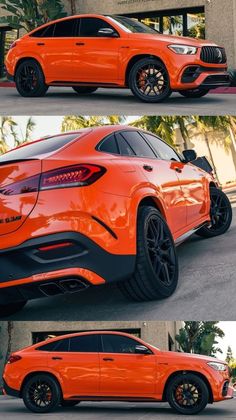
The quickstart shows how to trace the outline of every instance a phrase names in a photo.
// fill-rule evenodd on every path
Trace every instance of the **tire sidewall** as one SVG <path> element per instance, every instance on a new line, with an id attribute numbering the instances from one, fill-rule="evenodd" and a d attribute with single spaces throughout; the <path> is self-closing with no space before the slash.
<path id="1" fill-rule="evenodd" d="M 61 391 L 59 386 L 56 380 L 52 377 L 48 375 L 44 374 L 38 374 L 29 379 L 24 386 L 22 393 L 22 397 L 25 405 L 29 410 L 35 413 L 47 413 L 52 411 L 53 410 L 60 404 L 61 400 Z M 49 406 L 40 408 L 34 405 L 30 400 L 28 394 L 28 390 L 31 384 L 37 380 L 46 380 L 49 385 L 51 389 L 52 395 L 52 402 Z"/>

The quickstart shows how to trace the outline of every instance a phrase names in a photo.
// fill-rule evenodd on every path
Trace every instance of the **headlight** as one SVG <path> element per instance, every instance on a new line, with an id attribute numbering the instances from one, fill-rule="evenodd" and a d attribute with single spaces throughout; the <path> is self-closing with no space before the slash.
<path id="1" fill-rule="evenodd" d="M 187 55 L 193 55 L 197 53 L 198 48 L 196 47 L 195 47 L 184 45 L 172 44 L 174 45 L 169 45 L 168 48 L 172 50 L 174 52 L 178 54 Z"/>
<path id="2" fill-rule="evenodd" d="M 225 371 L 227 370 L 227 366 L 225 364 L 216 362 L 208 362 L 210 363 L 206 363 L 215 370 L 220 371 Z"/>

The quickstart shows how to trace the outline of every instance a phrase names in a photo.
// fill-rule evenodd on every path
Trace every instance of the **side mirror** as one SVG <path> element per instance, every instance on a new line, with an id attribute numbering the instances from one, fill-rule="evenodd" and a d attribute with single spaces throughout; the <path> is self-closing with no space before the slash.
<path id="1" fill-rule="evenodd" d="M 185 163 L 191 162 L 197 159 L 197 155 L 195 151 L 196 150 L 190 149 L 186 150 L 185 149 L 182 153 L 184 157 Z"/>
<path id="2" fill-rule="evenodd" d="M 102 37 L 108 37 L 115 38 L 119 37 L 118 33 L 114 30 L 112 28 L 106 27 L 108 28 L 100 28 L 98 31 L 98 35 Z"/>
<path id="3" fill-rule="evenodd" d="M 138 354 L 151 354 L 151 352 L 146 346 L 140 345 L 136 345 L 135 348 L 135 353 Z"/>

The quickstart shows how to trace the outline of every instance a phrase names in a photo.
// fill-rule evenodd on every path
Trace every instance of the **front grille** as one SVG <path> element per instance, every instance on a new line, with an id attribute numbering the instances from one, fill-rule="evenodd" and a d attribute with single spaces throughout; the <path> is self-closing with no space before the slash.
<path id="1" fill-rule="evenodd" d="M 215 64 L 223 64 L 227 62 L 227 58 L 226 56 L 225 49 L 223 48 L 218 47 L 206 46 L 207 47 L 202 47 L 200 57 L 203 62 Z"/>

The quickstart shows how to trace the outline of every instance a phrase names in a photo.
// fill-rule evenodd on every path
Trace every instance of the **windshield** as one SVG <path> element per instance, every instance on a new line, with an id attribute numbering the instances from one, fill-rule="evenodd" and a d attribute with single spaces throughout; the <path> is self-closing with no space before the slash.
<path id="1" fill-rule="evenodd" d="M 117 23 L 119 23 L 121 27 L 122 27 L 130 32 L 135 33 L 142 33 L 155 34 L 159 33 L 158 31 L 136 20 L 122 16 L 109 16 L 111 19 Z"/>

